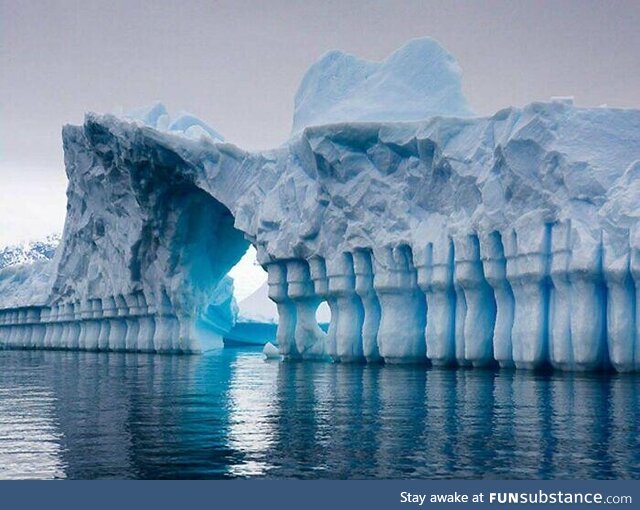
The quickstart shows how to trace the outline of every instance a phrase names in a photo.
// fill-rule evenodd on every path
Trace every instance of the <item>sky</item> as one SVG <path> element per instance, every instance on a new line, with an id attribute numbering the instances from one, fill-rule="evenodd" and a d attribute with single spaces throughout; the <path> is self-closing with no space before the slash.
<path id="1" fill-rule="evenodd" d="M 61 230 L 64 219 L 66 178 L 64 172 L 60 130 L 65 123 L 80 124 L 86 111 L 107 112 L 123 107 L 125 111 L 160 100 L 174 113 L 183 110 L 196 114 L 233 142 L 246 149 L 274 147 L 285 141 L 290 133 L 294 94 L 306 69 L 325 52 L 336 48 L 373 60 L 381 60 L 411 37 L 432 36 L 457 57 L 463 71 L 463 90 L 476 113 L 487 115 L 509 105 L 519 105 L 556 96 L 574 96 L 577 106 L 640 107 L 640 2 L 636 0 L 532 0 L 442 1 L 382 0 L 266 1 L 136 0 L 0 0 L 0 245 Z"/>

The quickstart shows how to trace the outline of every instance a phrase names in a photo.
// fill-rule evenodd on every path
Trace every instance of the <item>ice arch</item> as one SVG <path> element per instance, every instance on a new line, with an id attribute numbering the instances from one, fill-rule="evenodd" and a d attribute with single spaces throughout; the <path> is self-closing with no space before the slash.
<path id="1" fill-rule="evenodd" d="M 167 352 L 197 352 L 222 343 L 222 335 L 231 328 L 235 319 L 232 282 L 226 275 L 250 246 L 242 232 L 235 228 L 233 215 L 227 207 L 199 185 L 197 171 L 173 150 L 152 137 L 127 138 L 117 127 L 88 121 L 81 127 L 66 126 L 63 133 L 67 174 L 69 178 L 67 216 L 62 240 L 53 263 L 54 267 L 45 307 L 18 312 L 18 321 L 27 327 L 15 327 L 16 333 L 3 328 L 4 340 L 12 346 Z"/>

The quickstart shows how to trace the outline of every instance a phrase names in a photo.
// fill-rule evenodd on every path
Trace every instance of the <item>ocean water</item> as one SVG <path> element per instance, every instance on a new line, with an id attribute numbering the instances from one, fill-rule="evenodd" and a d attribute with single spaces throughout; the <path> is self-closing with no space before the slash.
<path id="1" fill-rule="evenodd" d="M 49 351 L 0 351 L 0 478 L 234 478 L 239 477 L 312 478 L 640 478 L 640 377 L 636 375 L 539 373 L 469 369 L 447 370 L 418 367 L 265 362 L 259 349 L 228 348 L 198 356 L 175 356 Z"/>

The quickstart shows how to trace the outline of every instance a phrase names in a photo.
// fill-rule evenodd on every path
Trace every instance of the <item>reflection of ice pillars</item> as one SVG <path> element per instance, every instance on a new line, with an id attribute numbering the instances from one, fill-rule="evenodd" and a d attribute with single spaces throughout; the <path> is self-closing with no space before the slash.
<path id="1" fill-rule="evenodd" d="M 397 367 L 385 367 L 381 372 L 379 383 L 380 395 L 380 430 L 378 444 L 379 478 L 392 478 L 397 477 L 397 473 L 415 473 L 422 464 L 415 462 L 416 450 L 416 439 L 420 437 L 425 421 L 425 406 L 427 401 L 425 397 L 425 372 L 414 367 L 399 366 Z"/>
<path id="2" fill-rule="evenodd" d="M 425 456 L 428 460 L 426 464 L 428 471 L 424 474 L 424 478 L 434 478 L 440 476 L 444 473 L 454 473 L 459 461 L 456 454 L 456 449 L 459 443 L 459 438 L 457 432 L 460 424 L 457 418 L 456 382 L 458 375 L 455 371 L 435 369 L 426 373 L 425 401 L 426 409 L 426 416 L 424 422 L 423 443 L 426 449 Z"/>
<path id="3" fill-rule="evenodd" d="M 456 380 L 455 397 L 456 423 L 465 424 L 464 429 L 460 428 L 457 437 L 455 467 L 460 470 L 461 477 L 480 476 L 495 469 L 495 462 L 492 456 L 483 455 L 482 453 L 487 451 L 494 452 L 497 448 L 493 443 L 495 426 L 494 417 L 495 408 L 494 393 L 494 378 L 486 376 L 485 372 L 471 371 L 458 371 L 455 375 Z M 469 434 L 469 430 L 473 430 L 473 434 Z"/>
<path id="4" fill-rule="evenodd" d="M 4 440 L 2 446 L 2 456 L 4 460 L 0 468 L 0 479 L 48 479 L 65 477 L 65 468 L 61 458 L 62 446 L 61 448 L 62 434 L 56 426 L 55 411 L 56 397 L 47 385 L 33 381 L 26 384 L 19 380 L 9 379 L 11 385 L 1 384 L 4 379 L 0 379 L 0 437 L 12 439 L 8 441 Z"/>
<path id="5" fill-rule="evenodd" d="M 572 402 L 575 408 L 571 409 L 573 431 L 572 438 L 575 445 L 572 450 L 574 464 L 571 475 L 581 479 L 614 478 L 613 473 L 603 472 L 603 466 L 610 466 L 612 462 L 609 440 L 611 435 L 611 414 L 609 390 L 610 386 L 597 377 L 582 377 L 579 373 L 568 376 L 574 379 Z M 597 462 L 592 461 L 597 458 Z"/>
<path id="6" fill-rule="evenodd" d="M 266 475 L 272 467 L 269 451 L 274 447 L 277 424 L 273 422 L 273 410 L 270 403 L 277 401 L 277 383 L 278 371 L 273 369 L 272 365 L 262 363 L 256 364 L 253 357 L 239 355 L 232 362 L 229 370 L 228 395 L 229 402 L 224 408 L 229 410 L 228 423 L 228 443 L 230 448 L 242 454 L 240 459 L 230 467 L 231 475 L 241 477 Z"/>
<path id="7" fill-rule="evenodd" d="M 493 403 L 492 416 L 493 430 L 492 434 L 500 441 L 502 446 L 493 450 L 492 454 L 496 478 L 505 478 L 512 477 L 518 462 L 518 456 L 513 454 L 517 446 L 515 437 L 516 429 L 515 424 L 514 371 L 500 371 L 498 376 L 494 377 Z M 482 452 L 487 450 L 483 447 Z"/>
<path id="8" fill-rule="evenodd" d="M 631 379 L 624 377 L 615 377 L 610 380 L 610 392 L 609 396 L 610 408 L 606 419 L 610 420 L 611 426 L 608 431 L 608 455 L 612 465 L 612 471 L 610 477 L 616 479 L 632 479 L 638 477 L 638 458 L 637 453 L 638 437 L 637 428 L 640 421 L 640 403 L 638 399 L 637 384 Z M 636 444 L 636 449 L 628 446 Z"/>
<path id="9" fill-rule="evenodd" d="M 523 473 L 537 473 L 541 469 L 542 463 L 548 461 L 544 458 L 547 453 L 546 444 L 550 425 L 545 421 L 544 414 L 549 397 L 540 390 L 545 384 L 536 384 L 528 373 L 516 371 L 513 378 L 513 418 L 514 448 L 512 452 L 514 465 L 519 470 L 512 474 Z"/>

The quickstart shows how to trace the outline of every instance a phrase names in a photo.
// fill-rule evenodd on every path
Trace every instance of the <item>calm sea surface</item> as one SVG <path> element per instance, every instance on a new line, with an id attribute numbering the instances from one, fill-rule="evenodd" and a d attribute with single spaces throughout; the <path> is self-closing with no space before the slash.
<path id="1" fill-rule="evenodd" d="M 640 376 L 607 374 L 547 374 L 469 369 L 441 370 L 413 367 L 265 362 L 259 350 L 225 349 L 198 356 L 164 356 L 44 351 L 0 351 L 0 478 L 232 478 L 236 477 L 359 478 L 640 478 Z"/>

